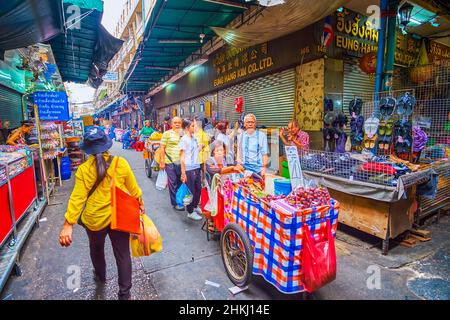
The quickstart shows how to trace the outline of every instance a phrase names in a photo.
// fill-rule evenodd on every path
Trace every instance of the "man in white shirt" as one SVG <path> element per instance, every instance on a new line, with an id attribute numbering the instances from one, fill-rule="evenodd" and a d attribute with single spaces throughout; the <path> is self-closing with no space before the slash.
<path id="1" fill-rule="evenodd" d="M 238 141 L 237 163 L 242 165 L 245 169 L 258 174 L 263 177 L 265 176 L 269 161 L 267 136 L 266 134 L 256 129 L 257 120 L 254 114 L 247 114 L 244 119 L 244 126 L 246 131 L 239 136 Z"/>

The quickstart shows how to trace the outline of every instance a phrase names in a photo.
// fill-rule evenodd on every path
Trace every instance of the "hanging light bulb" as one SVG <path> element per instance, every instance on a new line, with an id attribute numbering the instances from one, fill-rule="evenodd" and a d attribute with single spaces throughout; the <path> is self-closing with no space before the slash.
<path id="1" fill-rule="evenodd" d="M 411 19 L 412 10 L 415 7 L 407 2 L 399 9 L 398 14 L 399 12 L 400 25 L 403 25 L 401 26 L 406 27 L 410 21 Z"/>

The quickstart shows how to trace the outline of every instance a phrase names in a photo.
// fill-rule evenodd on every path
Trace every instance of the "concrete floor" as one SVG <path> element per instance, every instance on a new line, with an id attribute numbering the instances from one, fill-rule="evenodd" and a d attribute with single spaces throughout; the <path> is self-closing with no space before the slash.
<path id="1" fill-rule="evenodd" d="M 155 178 L 149 179 L 145 176 L 142 154 L 131 150 L 122 150 L 120 143 L 115 143 L 111 152 L 128 160 L 144 193 L 147 214 L 153 219 L 163 237 L 164 250 L 149 257 L 133 259 L 133 299 L 141 300 L 156 299 L 190 299 L 194 300 L 227 299 L 231 300 L 258 299 L 302 299 L 302 294 L 283 295 L 260 277 L 255 277 L 248 290 L 234 296 L 227 289 L 233 286 L 227 276 L 222 263 L 218 241 L 214 240 L 207 242 L 205 233 L 201 229 L 202 222 L 196 222 L 188 219 L 185 212 L 174 211 L 170 205 L 167 190 L 162 192 L 155 189 Z M 445 215 L 439 223 L 428 228 L 432 233 L 432 240 L 411 248 L 393 245 L 388 256 L 381 256 L 380 241 L 347 228 L 340 228 L 337 237 L 338 268 L 336 280 L 308 297 L 312 299 L 393 299 L 397 300 L 422 299 L 450 299 L 450 239 L 449 235 L 450 219 Z M 22 276 L 12 276 L 1 294 L 1 298 L 14 300 L 29 299 L 115 299 L 118 290 L 116 268 L 109 239 L 107 243 L 108 282 L 104 291 L 99 291 L 93 281 L 86 234 L 81 227 L 75 227 L 73 245 L 69 248 L 60 247 L 58 241 L 59 232 L 64 220 L 64 214 L 73 183 L 72 179 L 59 188 L 41 217 L 46 219 L 34 230 L 25 246 L 21 256 Z M 81 279 L 79 287 L 72 280 L 79 269 Z M 219 288 L 205 284 L 206 280 L 219 284 Z M 373 276 L 379 275 L 379 283 Z"/>

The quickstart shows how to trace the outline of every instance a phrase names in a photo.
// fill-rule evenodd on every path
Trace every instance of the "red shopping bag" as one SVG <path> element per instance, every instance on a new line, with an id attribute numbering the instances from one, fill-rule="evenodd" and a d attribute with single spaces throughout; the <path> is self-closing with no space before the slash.
<path id="1" fill-rule="evenodd" d="M 303 247 L 301 255 L 302 267 L 302 280 L 305 290 L 310 293 L 320 288 L 334 280 L 336 277 L 336 255 L 334 238 L 331 231 L 331 223 L 329 219 L 327 219 L 326 226 L 326 234 L 317 241 L 313 237 L 306 223 L 303 224 Z"/>
<path id="2" fill-rule="evenodd" d="M 223 231 L 225 225 L 224 208 L 224 196 L 219 192 L 221 191 L 217 190 L 217 212 L 215 216 L 213 217 L 213 221 L 216 228 L 221 232 Z"/>
<path id="3" fill-rule="evenodd" d="M 202 187 L 201 194 L 200 205 L 202 212 L 206 212 L 210 210 L 206 210 L 205 207 L 208 203 L 210 200 L 208 190 L 205 186 L 203 189 Z"/>

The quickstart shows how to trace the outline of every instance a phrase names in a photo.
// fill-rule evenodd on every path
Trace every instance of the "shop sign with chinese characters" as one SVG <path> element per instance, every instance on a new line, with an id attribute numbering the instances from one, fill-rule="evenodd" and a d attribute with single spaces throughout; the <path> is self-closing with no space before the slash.
<path id="1" fill-rule="evenodd" d="M 368 17 L 344 8 L 343 12 L 338 12 L 334 17 L 334 27 L 335 35 L 333 56 L 338 56 L 344 53 L 347 55 L 360 57 L 369 52 L 378 52 L 378 47 L 379 33 L 372 25 Z M 397 28 L 396 35 L 396 39 L 395 62 L 398 64 L 408 66 L 413 64 L 417 57 L 420 46 L 420 41 L 413 38 L 409 35 L 402 34 L 401 30 Z"/>
<path id="2" fill-rule="evenodd" d="M 429 47 L 429 56 L 430 60 L 433 64 L 438 65 L 446 66 L 450 67 L 450 47 L 435 41 L 431 41 Z"/>
<path id="3" fill-rule="evenodd" d="M 364 16 L 344 8 L 343 12 L 338 12 L 335 18 L 335 47 L 352 53 L 356 53 L 361 55 L 369 52 L 377 50 L 377 44 L 379 35 L 377 30 L 373 28 L 371 23 L 366 16 Z"/>
<path id="4" fill-rule="evenodd" d="M 268 43 L 263 43 L 263 44 L 247 48 L 230 48 L 223 52 L 219 53 L 214 57 L 213 64 L 215 75 L 213 82 L 214 87 L 221 86 L 233 81 L 255 74 L 259 73 L 274 66 L 274 60 L 268 51 Z"/>

